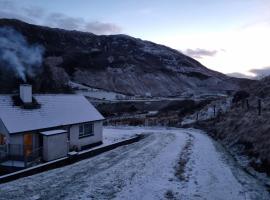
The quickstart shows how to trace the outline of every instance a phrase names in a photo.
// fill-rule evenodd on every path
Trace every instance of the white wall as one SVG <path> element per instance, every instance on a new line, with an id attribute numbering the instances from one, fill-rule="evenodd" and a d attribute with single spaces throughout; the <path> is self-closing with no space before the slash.
<path id="1" fill-rule="evenodd" d="M 70 148 L 72 148 L 75 146 L 80 150 L 82 146 L 84 146 L 100 142 L 103 140 L 103 122 L 101 121 L 92 122 L 94 123 L 94 135 L 92 136 L 81 138 L 79 138 L 79 125 L 74 125 L 70 127 Z"/>
<path id="2" fill-rule="evenodd" d="M 50 161 L 64 157 L 66 157 L 68 153 L 67 133 L 63 133 L 59 134 L 50 136 L 43 136 L 43 159 L 46 161 Z"/>

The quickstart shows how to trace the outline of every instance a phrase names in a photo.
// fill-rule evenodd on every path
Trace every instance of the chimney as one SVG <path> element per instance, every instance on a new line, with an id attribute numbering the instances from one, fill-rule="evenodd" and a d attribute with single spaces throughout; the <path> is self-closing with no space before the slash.
<path id="1" fill-rule="evenodd" d="M 32 102 L 32 86 L 28 84 L 21 84 L 20 87 L 20 97 L 23 103 L 26 104 L 31 104 Z"/>

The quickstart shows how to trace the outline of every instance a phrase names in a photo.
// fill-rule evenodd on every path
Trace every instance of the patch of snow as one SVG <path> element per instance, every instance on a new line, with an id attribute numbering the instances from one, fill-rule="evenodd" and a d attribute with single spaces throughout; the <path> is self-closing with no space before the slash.
<path id="1" fill-rule="evenodd" d="M 113 56 L 109 56 L 107 59 L 110 64 L 113 63 L 114 59 L 114 57 Z"/>
<path id="2" fill-rule="evenodd" d="M 78 83 L 72 82 L 70 80 L 70 86 L 74 89 L 77 94 L 83 95 L 87 97 L 96 99 L 105 100 L 111 100 L 109 101 L 115 100 L 122 99 L 126 98 L 126 95 L 119 93 L 107 91 L 95 88 L 92 88 Z"/>
<path id="3" fill-rule="evenodd" d="M 231 97 L 225 98 L 224 97 L 220 100 L 218 100 L 213 102 L 207 106 L 198 111 L 191 115 L 187 116 L 183 119 L 182 125 L 190 124 L 196 122 L 197 120 L 201 121 L 213 118 L 219 113 L 224 113 L 228 111 L 230 109 L 231 105 L 232 98 Z M 215 107 L 215 115 L 214 113 L 214 106 Z"/>
<path id="4" fill-rule="evenodd" d="M 119 132 L 119 128 L 117 129 L 113 127 L 105 127 L 103 131 L 103 141 L 104 145 L 112 144 L 113 143 L 132 138 L 141 133 L 137 130 L 134 130 L 134 131 L 122 129 Z"/>

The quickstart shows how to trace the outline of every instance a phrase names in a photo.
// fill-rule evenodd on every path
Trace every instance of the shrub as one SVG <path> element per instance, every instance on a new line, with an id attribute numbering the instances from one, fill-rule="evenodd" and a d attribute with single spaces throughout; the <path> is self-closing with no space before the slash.
<path id="1" fill-rule="evenodd" d="M 238 103 L 238 102 L 246 99 L 249 98 L 250 94 L 247 92 L 243 90 L 239 91 L 234 94 L 232 102 L 234 103 Z"/>

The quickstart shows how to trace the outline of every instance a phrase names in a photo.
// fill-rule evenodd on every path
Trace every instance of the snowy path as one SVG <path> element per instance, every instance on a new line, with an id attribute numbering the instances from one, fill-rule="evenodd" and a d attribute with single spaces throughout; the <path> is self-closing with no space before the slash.
<path id="1" fill-rule="evenodd" d="M 150 129 L 134 128 L 127 128 L 125 129 L 105 129 L 106 133 L 126 135 L 127 134 L 144 133 L 148 136 L 139 142 L 126 146 L 121 147 L 96 157 L 79 162 L 65 167 L 0 185 L 0 199 L 110 199 L 136 199 L 140 200 L 163 199 L 205 199 L 212 200 L 270 199 L 265 187 L 234 165 L 230 158 L 208 137 L 197 130 L 181 129 L 172 129 L 170 130 L 154 128 Z"/>

